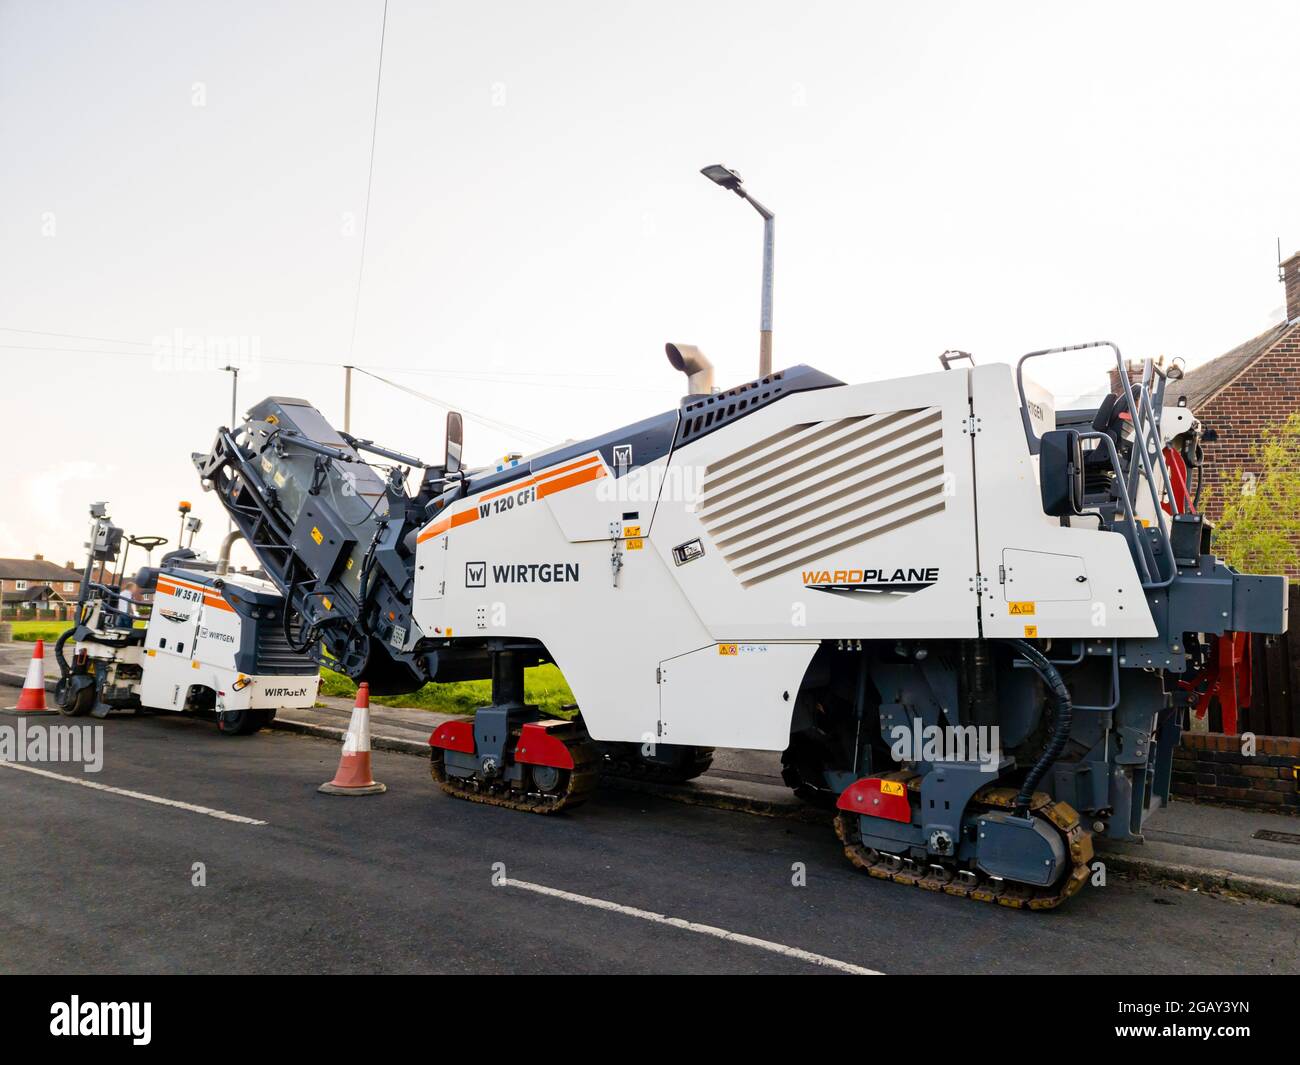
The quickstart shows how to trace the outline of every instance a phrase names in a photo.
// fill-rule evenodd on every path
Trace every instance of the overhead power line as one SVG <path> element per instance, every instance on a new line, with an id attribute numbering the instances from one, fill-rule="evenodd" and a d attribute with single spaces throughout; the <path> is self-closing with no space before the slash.
<path id="1" fill-rule="evenodd" d="M 496 430 L 530 437 L 543 444 L 554 444 L 556 440 L 520 426 L 467 410 L 461 406 L 452 404 L 359 367 L 354 367 L 357 371 L 394 388 L 445 410 L 457 410 L 466 417 Z"/>
<path id="2" fill-rule="evenodd" d="M 499 370 L 469 371 L 381 364 L 362 367 L 368 370 L 501 383 L 535 384 L 553 388 L 598 391 L 626 391 L 630 386 L 642 391 L 658 391 L 666 394 L 673 393 L 673 389 L 618 374 L 569 371 L 521 371 Z M 48 337 L 82 340 L 152 349 L 148 351 L 122 351 L 98 348 L 78 348 L 16 344 L 0 344 L 1 349 L 150 357 L 164 353 L 156 342 L 0 326 L 0 331 Z M 256 360 L 273 365 L 336 368 L 343 369 L 346 364 L 336 361 L 265 356 L 259 353 Z M 609 387 L 572 385 L 557 379 L 604 380 L 618 383 Z"/>
<path id="3" fill-rule="evenodd" d="M 381 87 L 388 0 L 384 0 L 374 105 L 363 226 L 358 277 L 354 301 L 354 309 L 348 353 L 348 361 L 351 362 L 354 350 L 359 317 L 359 306 L 362 292 L 370 211 Z"/>

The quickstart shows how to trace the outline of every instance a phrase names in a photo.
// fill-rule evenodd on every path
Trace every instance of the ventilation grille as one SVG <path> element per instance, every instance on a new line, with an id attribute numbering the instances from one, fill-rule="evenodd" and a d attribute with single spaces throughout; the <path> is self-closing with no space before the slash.
<path id="1" fill-rule="evenodd" d="M 945 507 L 945 481 L 940 408 L 932 407 L 812 423 L 794 424 L 706 467 L 698 515 L 733 573 L 748 587 L 939 512 Z"/>
<path id="2" fill-rule="evenodd" d="M 767 377 L 746 383 L 726 391 L 685 404 L 678 443 L 683 444 L 780 397 L 784 391 L 784 373 L 779 371 Z"/>
<path id="3" fill-rule="evenodd" d="M 278 620 L 259 620 L 257 624 L 255 654 L 255 672 L 260 675 L 278 675 L 311 673 L 315 671 L 316 663 L 307 656 L 296 654 L 286 640 Z"/>

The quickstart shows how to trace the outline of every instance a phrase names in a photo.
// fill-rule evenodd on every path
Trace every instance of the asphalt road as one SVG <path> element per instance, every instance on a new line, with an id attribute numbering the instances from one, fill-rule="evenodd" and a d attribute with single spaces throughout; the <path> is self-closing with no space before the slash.
<path id="1" fill-rule="evenodd" d="M 1300 973 L 1300 909 L 1219 898 L 1112 878 L 1105 889 L 1090 889 L 1053 914 L 1022 913 L 874 881 L 850 867 L 826 827 L 686 806 L 626 792 L 604 792 L 571 813 L 546 817 L 478 806 L 437 793 L 422 759 L 377 752 L 374 770 L 390 791 L 375 798 L 332 798 L 314 790 L 334 773 L 340 747 L 330 741 L 284 733 L 226 739 L 207 722 L 163 716 L 104 722 L 105 762 L 97 775 L 68 764 L 44 764 L 43 770 L 267 822 L 248 825 L 0 766 L 0 973 L 220 972 L 827 973 L 835 970 L 799 957 L 491 881 L 494 863 L 504 863 L 507 878 L 696 922 L 885 973 Z M 807 886 L 792 886 L 792 864 L 805 865 Z M 204 863 L 207 886 L 192 885 L 194 862 Z M 0 705 L 12 705 L 13 690 L 0 688 Z"/>

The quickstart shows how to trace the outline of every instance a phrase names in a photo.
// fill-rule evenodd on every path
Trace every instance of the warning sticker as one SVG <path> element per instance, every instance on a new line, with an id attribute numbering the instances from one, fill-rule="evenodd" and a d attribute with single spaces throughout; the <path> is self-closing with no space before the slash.
<path id="1" fill-rule="evenodd" d="M 1024 625 L 1024 636 L 1027 638 L 1037 638 L 1038 630 L 1036 625 Z"/>
<path id="2" fill-rule="evenodd" d="M 719 644 L 718 647 L 720 656 L 735 656 L 739 654 L 738 644 Z"/>
<path id="3" fill-rule="evenodd" d="M 905 785 L 898 781 L 882 780 L 880 783 L 880 794 L 899 796 L 905 795 Z"/>
<path id="4" fill-rule="evenodd" d="M 629 525 L 624 527 L 623 534 L 625 538 L 638 538 L 642 535 L 640 525 Z"/>
<path id="5" fill-rule="evenodd" d="M 318 527 L 313 527 L 310 534 L 313 540 L 318 546 L 322 544 L 323 540 L 323 535 Z"/>
<path id="6" fill-rule="evenodd" d="M 644 543 L 643 539 L 636 538 L 626 540 L 626 548 L 630 551 L 643 549 Z"/>
<path id="7" fill-rule="evenodd" d="M 1010 602 L 1008 606 L 1010 616 L 1035 616 L 1035 602 Z"/>

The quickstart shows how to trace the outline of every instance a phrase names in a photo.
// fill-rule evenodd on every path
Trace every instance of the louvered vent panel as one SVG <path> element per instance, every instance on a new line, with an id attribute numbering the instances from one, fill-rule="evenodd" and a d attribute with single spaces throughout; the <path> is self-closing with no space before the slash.
<path id="1" fill-rule="evenodd" d="M 932 407 L 791 426 L 711 464 L 706 470 L 699 516 L 729 566 L 745 586 L 754 585 L 834 552 L 908 525 L 945 509 L 941 409 Z"/>

